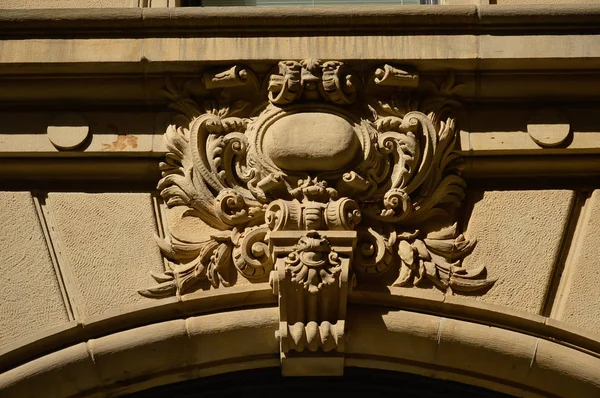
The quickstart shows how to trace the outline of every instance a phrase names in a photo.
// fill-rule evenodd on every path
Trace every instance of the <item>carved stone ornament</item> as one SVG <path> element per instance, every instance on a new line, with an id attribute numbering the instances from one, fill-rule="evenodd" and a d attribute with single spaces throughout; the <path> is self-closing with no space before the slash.
<path id="1" fill-rule="evenodd" d="M 455 213 L 464 198 L 465 181 L 460 177 L 460 159 L 453 150 L 456 136 L 455 121 L 450 112 L 458 103 L 454 100 L 452 75 L 439 87 L 430 82 L 420 81 L 417 73 L 385 65 L 369 73 L 355 74 L 341 61 L 282 61 L 265 79 L 259 79 L 250 69 L 239 66 L 203 74 L 203 81 L 178 85 L 169 79 L 166 90 L 177 115 L 165 135 L 167 150 L 166 160 L 160 164 L 162 178 L 157 186 L 169 209 L 169 233 L 166 239 L 156 239 L 168 262 L 165 273 L 153 276 L 159 284 L 139 292 L 148 298 L 184 294 L 199 288 L 229 287 L 241 278 L 255 283 L 269 280 L 279 298 L 280 318 L 279 338 L 284 373 L 305 374 L 339 374 L 343 368 L 344 328 L 347 296 L 351 288 L 387 285 L 476 293 L 484 292 L 495 282 L 485 278 L 485 268 L 466 270 L 460 261 L 471 252 L 475 244 L 458 232 Z M 204 228 L 185 226 L 199 220 Z M 297 360 L 293 367 L 285 368 L 288 360 Z"/>

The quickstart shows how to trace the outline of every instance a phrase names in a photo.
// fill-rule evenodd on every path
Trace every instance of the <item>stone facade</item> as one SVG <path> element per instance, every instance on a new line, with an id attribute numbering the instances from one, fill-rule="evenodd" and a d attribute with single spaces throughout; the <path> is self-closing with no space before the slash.
<path id="1" fill-rule="evenodd" d="M 383 369 L 461 382 L 516 396 L 598 397 L 600 389 L 600 259 L 600 124 L 597 120 L 600 48 L 600 7 L 595 5 L 536 6 L 472 5 L 402 7 L 258 8 L 187 8 L 180 2 L 94 1 L 98 9 L 38 10 L 1 0 L 0 89 L 0 251 L 4 260 L 0 314 L 1 397 L 113 396 L 223 373 L 279 366 L 284 376 L 340 376 L 349 368 Z M 55 3 L 55 7 L 73 7 L 72 0 Z"/>

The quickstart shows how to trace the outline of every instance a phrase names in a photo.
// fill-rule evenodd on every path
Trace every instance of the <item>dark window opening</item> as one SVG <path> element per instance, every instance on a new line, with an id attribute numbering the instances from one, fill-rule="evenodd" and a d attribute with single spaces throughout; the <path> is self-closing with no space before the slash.
<path id="1" fill-rule="evenodd" d="M 372 369 L 346 368 L 344 376 L 332 377 L 282 377 L 280 368 L 269 368 L 230 373 L 182 382 L 175 384 L 157 387 L 126 396 L 126 398 L 162 398 L 166 397 L 189 398 L 244 398 L 260 397 L 264 398 L 277 397 L 294 398 L 342 396 L 368 398 L 383 397 L 422 398 L 512 398 L 511 396 L 482 388 L 451 381 L 430 378 L 420 375 Z"/>

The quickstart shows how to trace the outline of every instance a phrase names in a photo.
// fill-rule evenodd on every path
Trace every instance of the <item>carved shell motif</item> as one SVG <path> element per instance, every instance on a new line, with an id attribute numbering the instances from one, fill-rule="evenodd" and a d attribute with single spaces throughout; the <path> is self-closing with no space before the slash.
<path id="1" fill-rule="evenodd" d="M 336 230 L 357 231 L 358 237 L 351 267 L 359 281 L 390 280 L 384 276 L 394 275 L 394 285 L 408 287 L 433 285 L 442 290 L 476 291 L 485 289 L 495 282 L 484 278 L 485 268 L 465 271 L 460 262 L 473 248 L 476 242 L 465 239 L 456 226 L 455 209 L 463 202 L 465 182 L 460 176 L 459 158 L 453 151 L 456 134 L 455 120 L 448 113 L 456 103 L 452 99 L 452 77 L 441 87 L 424 94 L 419 89 L 419 75 L 386 65 L 367 76 L 357 76 L 340 61 L 282 61 L 264 83 L 266 91 L 261 94 L 257 78 L 250 70 L 237 66 L 224 71 L 204 74 L 204 94 L 247 99 L 255 111 L 242 102 L 211 102 L 201 105 L 169 81 L 167 92 L 178 115 L 165 134 L 167 153 L 165 161 L 160 164 L 162 175 L 158 188 L 170 209 L 184 209 L 176 213 L 202 220 L 213 232 L 182 237 L 173 230 L 167 239 L 156 239 L 168 261 L 165 273 L 154 276 L 159 285 L 139 291 L 145 296 L 154 297 L 186 293 L 200 286 L 230 286 L 240 276 L 249 280 L 266 280 L 275 263 L 274 255 L 269 248 L 269 232 L 274 231 L 306 231 L 286 260 L 286 268 L 294 280 L 311 290 L 332 283 L 338 266 L 337 255 L 318 231 Z"/>

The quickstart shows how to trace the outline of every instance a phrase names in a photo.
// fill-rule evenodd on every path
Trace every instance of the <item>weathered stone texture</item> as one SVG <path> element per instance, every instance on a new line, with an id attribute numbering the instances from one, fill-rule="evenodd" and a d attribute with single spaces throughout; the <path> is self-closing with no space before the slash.
<path id="1" fill-rule="evenodd" d="M 600 258 L 597 251 L 600 246 L 600 190 L 595 190 L 583 209 L 579 226 L 574 238 L 570 259 L 567 263 L 562 278 L 563 285 L 560 290 L 556 302 L 556 307 L 553 316 L 558 319 L 592 331 L 600 335 Z"/>
<path id="2" fill-rule="evenodd" d="M 137 293 L 137 289 L 148 283 L 149 271 L 162 272 L 162 261 L 157 247 L 151 238 L 156 232 L 156 224 L 153 213 L 151 197 L 146 193 L 107 193 L 97 194 L 75 193 L 49 193 L 48 205 L 54 221 L 65 265 L 69 271 L 71 288 L 77 291 L 76 301 L 79 313 L 85 317 L 97 315 L 146 300 Z"/>
<path id="3" fill-rule="evenodd" d="M 475 202 L 467 230 L 466 236 L 477 238 L 478 243 L 472 254 L 465 259 L 464 264 L 467 268 L 483 265 L 487 267 L 489 277 L 498 279 L 490 291 L 477 299 L 490 303 L 507 306 L 532 313 L 539 313 L 542 309 L 560 248 L 574 195 L 573 191 L 561 190 L 533 190 L 531 191 L 489 191 L 482 193 L 471 192 L 471 200 Z"/>
<path id="4" fill-rule="evenodd" d="M 36 213 L 34 202 L 29 192 L 0 192 L 0 201 L 0 256 L 3 260 L 0 264 L 0 271 L 3 276 L 0 282 L 2 293 L 1 297 L 2 303 L 0 314 L 0 347 L 14 340 L 69 321 L 61 294 L 59 284 L 51 260 L 40 221 Z"/>

